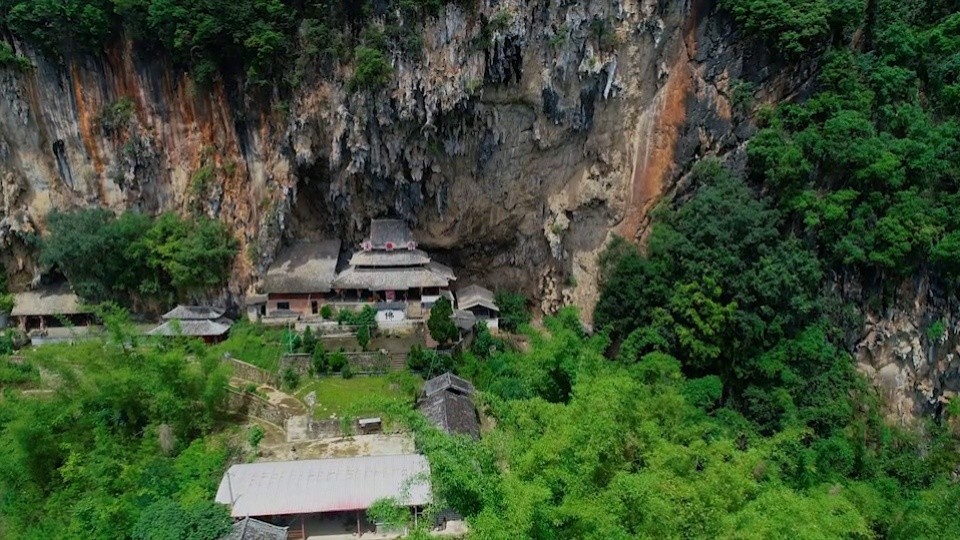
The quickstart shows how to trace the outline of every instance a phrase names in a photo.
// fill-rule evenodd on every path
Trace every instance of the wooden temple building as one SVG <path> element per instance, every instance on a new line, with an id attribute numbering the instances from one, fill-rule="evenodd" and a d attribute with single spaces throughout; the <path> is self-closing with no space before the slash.
<path id="1" fill-rule="evenodd" d="M 373 302 L 418 301 L 424 307 L 429 307 L 444 293 L 449 294 L 450 285 L 456 279 L 452 269 L 432 260 L 427 253 L 419 249 L 408 226 L 402 220 L 381 219 L 372 221 L 370 236 L 360 244 L 361 249 L 352 256 L 347 267 L 332 281 L 339 300 L 363 302 Z"/>

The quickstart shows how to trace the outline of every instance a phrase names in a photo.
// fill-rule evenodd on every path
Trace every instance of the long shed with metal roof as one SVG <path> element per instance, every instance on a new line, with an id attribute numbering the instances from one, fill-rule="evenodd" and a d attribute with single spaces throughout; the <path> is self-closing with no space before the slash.
<path id="1" fill-rule="evenodd" d="M 408 454 L 278 462 L 267 462 L 232 465 L 222 477 L 215 500 L 230 507 L 231 516 L 244 517 L 295 515 L 365 510 L 379 499 L 392 498 L 402 506 L 421 507 L 431 502 L 430 469 L 427 459 L 423 455 Z"/>

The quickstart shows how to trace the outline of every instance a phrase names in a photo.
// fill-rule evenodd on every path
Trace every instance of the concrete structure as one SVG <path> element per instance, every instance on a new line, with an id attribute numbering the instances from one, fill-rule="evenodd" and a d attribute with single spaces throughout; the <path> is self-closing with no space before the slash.
<path id="1" fill-rule="evenodd" d="M 470 285 L 457 290 L 456 295 L 457 301 L 456 306 L 458 310 L 471 312 L 475 316 L 478 321 L 482 321 L 491 329 L 499 329 L 499 309 L 494 300 L 494 293 L 486 288 L 476 285 Z"/>
<path id="2" fill-rule="evenodd" d="M 268 317 L 296 315 L 307 316 L 318 316 L 322 305 L 329 300 L 331 290 L 331 286 L 335 278 L 341 243 L 337 240 L 325 240 L 321 241 L 298 241 L 282 249 L 264 277 L 262 288 L 267 297 L 261 314 Z"/>
<path id="3" fill-rule="evenodd" d="M 376 312 L 376 319 L 378 323 L 400 322 L 406 320 L 407 316 L 407 303 L 395 301 L 393 302 L 379 302 L 373 305 Z"/>
<path id="4" fill-rule="evenodd" d="M 393 498 L 399 504 L 416 510 L 433 501 L 429 484 L 430 472 L 429 464 L 423 455 L 405 454 L 277 462 L 269 462 L 233 465 L 223 476 L 216 495 L 216 502 L 227 505 L 233 517 L 256 517 L 275 523 L 288 523 L 304 537 L 309 536 L 307 522 L 350 518 L 356 521 L 356 534 L 361 535 L 366 524 L 363 513 L 376 501 L 385 498 Z"/>

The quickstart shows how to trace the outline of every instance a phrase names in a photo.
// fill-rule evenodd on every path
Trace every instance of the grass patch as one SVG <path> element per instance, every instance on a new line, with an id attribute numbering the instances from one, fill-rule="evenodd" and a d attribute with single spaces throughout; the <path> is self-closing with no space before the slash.
<path id="1" fill-rule="evenodd" d="M 298 390 L 295 395 L 301 400 L 312 391 L 316 391 L 317 403 L 313 412 L 315 418 L 326 419 L 334 415 L 339 418 L 345 417 L 386 416 L 391 405 L 404 405 L 408 406 L 412 403 L 411 384 L 420 384 L 420 379 L 408 373 L 399 373 L 382 376 L 360 376 L 349 379 L 343 379 L 339 377 L 330 377 L 312 381 Z"/>
<path id="2" fill-rule="evenodd" d="M 211 347 L 211 352 L 219 357 L 228 352 L 232 357 L 275 373 L 279 366 L 279 358 L 284 351 L 283 336 L 286 329 L 268 327 L 241 320 L 234 324 L 231 328 L 228 339 Z"/>

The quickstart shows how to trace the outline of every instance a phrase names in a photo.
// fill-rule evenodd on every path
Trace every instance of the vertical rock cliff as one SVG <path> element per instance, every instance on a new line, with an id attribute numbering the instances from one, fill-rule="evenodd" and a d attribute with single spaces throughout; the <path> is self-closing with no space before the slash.
<path id="1" fill-rule="evenodd" d="M 422 241 L 456 267 L 466 279 L 520 287 L 542 300 L 545 311 L 569 301 L 589 312 L 596 296 L 596 255 L 613 233 L 641 241 L 656 201 L 674 192 L 692 162 L 701 156 L 736 151 L 751 128 L 731 101 L 731 83 L 750 80 L 758 99 L 775 101 L 795 91 L 803 77 L 777 75 L 752 48 L 745 47 L 711 1 L 600 0 L 574 3 L 509 1 L 483 4 L 471 13 L 452 4 L 423 28 L 424 48 L 419 58 L 393 57 L 394 75 L 386 88 L 376 93 L 347 91 L 352 66 L 341 66 L 332 77 L 311 76 L 289 96 L 251 95 L 229 81 L 201 87 L 163 61 L 128 44 L 97 57 L 69 57 L 56 62 L 24 50 L 36 67 L 27 73 L 0 73 L 0 238 L 5 260 L 23 282 L 39 271 L 25 246 L 42 227 L 48 210 L 97 204 L 117 210 L 203 212 L 231 224 L 243 246 L 230 289 L 238 295 L 268 266 L 282 236 L 338 236 L 347 241 L 357 240 L 370 217 L 392 215 L 412 221 Z"/>

